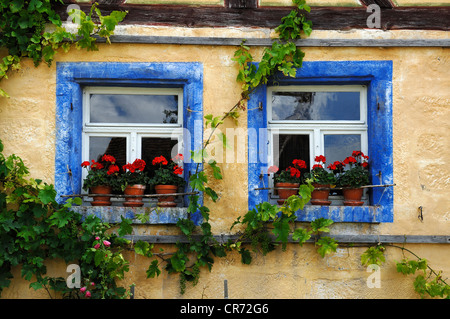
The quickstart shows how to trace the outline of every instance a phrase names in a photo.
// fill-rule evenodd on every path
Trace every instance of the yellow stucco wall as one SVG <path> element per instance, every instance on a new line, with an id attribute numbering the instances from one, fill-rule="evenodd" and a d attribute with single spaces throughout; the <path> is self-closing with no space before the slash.
<path id="1" fill-rule="evenodd" d="M 450 58 L 449 49 L 441 48 L 333 48 L 304 48 L 306 61 L 377 60 L 393 60 L 393 132 L 394 162 L 394 223 L 375 225 L 340 224 L 332 226 L 332 234 L 450 235 L 450 200 L 448 190 L 450 186 L 450 150 L 448 142 L 450 131 Z M 145 271 L 148 266 L 148 260 L 130 253 L 125 254 L 131 265 L 125 283 L 136 283 L 136 298 L 223 298 L 223 280 L 228 280 L 230 298 L 418 298 L 412 287 L 413 277 L 405 277 L 395 271 L 395 262 L 402 258 L 400 250 L 388 249 L 386 262 L 381 271 L 381 288 L 368 288 L 366 282 L 369 274 L 358 259 L 365 248 L 339 248 L 336 253 L 322 259 L 310 243 L 301 247 L 289 244 L 286 253 L 278 249 L 265 256 L 257 255 L 251 265 L 242 265 L 238 254 L 231 253 L 228 257 L 217 259 L 211 272 L 203 270 L 198 285 L 192 289 L 189 285 L 184 297 L 179 294 L 178 277 L 165 273 L 155 279 L 146 279 Z M 73 51 L 59 54 L 51 67 L 44 65 L 35 68 L 30 60 L 25 60 L 21 69 L 0 84 L 12 97 L 0 100 L 0 135 L 7 154 L 15 153 L 23 158 L 33 177 L 40 178 L 50 183 L 54 183 L 56 61 L 172 62 L 201 62 L 204 70 L 204 114 L 221 115 L 239 99 L 240 87 L 235 81 L 237 66 L 231 59 L 236 48 L 230 47 L 129 44 L 101 44 L 98 52 Z M 213 234 L 229 233 L 229 228 L 238 216 L 247 213 L 247 164 L 220 164 L 224 178 L 213 185 L 221 199 L 216 203 L 206 202 L 211 211 L 211 221 Z M 450 275 L 450 245 L 411 244 L 406 246 L 422 257 L 428 259 L 434 268 Z M 20 270 L 16 269 L 16 280 L 1 294 L 5 298 L 47 298 L 43 291 L 35 292 L 28 288 L 29 282 L 19 278 Z M 444 32 L 381 33 L 380 37 L 414 37 L 443 38 Z M 359 34 L 349 33 L 318 32 L 315 37 L 370 38 L 378 35 L 363 31 Z M 64 263 L 48 261 L 49 274 L 66 276 Z M 170 226 L 154 226 L 139 231 L 151 234 L 163 231 L 169 233 L 177 232 Z M 248 37 L 247 30 L 221 30 L 224 35 Z M 251 34 L 255 37 L 265 37 L 271 31 L 254 29 Z M 238 128 L 246 128 L 247 119 L 244 111 L 239 119 Z M 204 29 L 194 31 L 199 35 L 213 34 L 217 30 Z M 170 29 L 152 28 L 152 33 L 164 34 Z M 419 205 L 423 207 L 424 221 L 417 219 Z M 179 28 L 175 34 L 193 33 L 193 30 Z M 253 53 L 257 61 L 262 49 L 254 48 Z M 130 27 L 134 34 L 150 32 Z M 224 127 L 235 127 L 230 120 Z"/>

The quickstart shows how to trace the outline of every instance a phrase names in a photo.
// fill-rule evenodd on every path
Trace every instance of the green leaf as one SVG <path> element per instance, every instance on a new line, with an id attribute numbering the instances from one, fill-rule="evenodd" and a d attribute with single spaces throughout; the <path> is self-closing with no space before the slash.
<path id="1" fill-rule="evenodd" d="M 361 256 L 361 264 L 365 266 L 372 265 L 370 264 L 375 264 L 380 266 L 385 260 L 384 252 L 385 250 L 384 246 L 380 245 L 376 246 L 374 246 L 367 249 Z"/>
<path id="2" fill-rule="evenodd" d="M 282 242 L 282 246 L 283 250 L 285 250 L 289 235 L 290 231 L 289 219 L 285 218 L 283 218 L 278 220 L 273 223 L 274 229 L 271 231 L 277 236 L 276 239 Z"/>
<path id="3" fill-rule="evenodd" d="M 140 255 L 148 257 L 150 257 L 153 255 L 151 251 L 151 250 L 153 247 L 153 245 L 151 245 L 147 242 L 146 242 L 139 240 L 139 241 L 135 243 L 134 248 L 135 252 Z"/>
<path id="4" fill-rule="evenodd" d="M 103 250 L 99 249 L 95 251 L 94 262 L 95 262 L 95 266 L 97 267 L 104 261 L 105 257 L 105 252 Z"/>
<path id="5" fill-rule="evenodd" d="M 299 243 L 302 247 L 303 243 L 304 243 L 311 238 L 311 234 L 312 232 L 302 228 L 298 228 L 293 232 L 292 239 L 300 242 Z"/>
<path id="6" fill-rule="evenodd" d="M 180 272 L 184 270 L 185 269 L 186 259 L 187 259 L 186 255 L 183 254 L 179 252 L 177 252 L 170 258 L 170 262 L 172 267 L 175 271 Z"/>
<path id="7" fill-rule="evenodd" d="M 216 202 L 218 198 L 218 196 L 216 192 L 211 188 L 209 187 L 205 187 L 205 193 L 214 201 L 212 202 Z"/>
<path id="8" fill-rule="evenodd" d="M 268 202 L 264 202 L 262 203 L 257 205 L 257 209 L 262 221 L 267 221 L 271 219 L 275 219 L 277 214 L 279 210 L 278 206 L 275 204 L 273 205 Z"/>
<path id="9" fill-rule="evenodd" d="M 121 236 L 121 237 L 132 233 L 133 229 L 131 225 L 133 220 L 125 218 L 122 215 L 121 217 L 121 223 L 120 223 L 118 231 L 118 235 Z"/>
<path id="10" fill-rule="evenodd" d="M 146 272 L 147 276 L 147 278 L 155 278 L 153 277 L 158 276 L 161 274 L 161 270 L 159 269 L 157 260 L 153 260 Z"/>
<path id="11" fill-rule="evenodd" d="M 193 190 L 205 191 L 205 187 L 204 184 L 207 183 L 207 178 L 204 172 L 202 171 L 199 172 L 190 176 L 190 184 Z"/>
<path id="12" fill-rule="evenodd" d="M 217 162 L 214 160 L 212 160 L 208 162 L 209 166 L 211 167 L 213 171 L 213 175 L 215 179 L 221 180 L 223 178 L 221 174 L 221 170 L 220 167 L 217 166 Z"/>
<path id="13" fill-rule="evenodd" d="M 205 120 L 206 120 L 205 123 L 205 127 L 206 129 L 211 122 L 212 122 L 213 116 L 212 114 L 208 114 L 204 116 Z"/>
<path id="14" fill-rule="evenodd" d="M 319 246 L 318 250 L 319 254 L 323 257 L 322 258 L 327 254 L 329 254 L 332 252 L 336 252 L 338 245 L 334 238 L 326 237 L 321 237 L 315 244 Z"/>
<path id="15" fill-rule="evenodd" d="M 320 218 L 311 222 L 311 225 L 313 232 L 328 232 L 331 230 L 327 227 L 335 223 L 330 219 Z"/>
<path id="16" fill-rule="evenodd" d="M 250 251 L 244 248 L 243 248 L 239 250 L 239 252 L 241 256 L 241 262 L 244 264 L 249 265 L 251 263 L 252 259 L 252 257 Z"/>
<path id="17" fill-rule="evenodd" d="M 14 0 L 12 1 L 11 1 L 9 6 L 11 10 L 12 13 L 16 13 L 20 11 L 22 8 L 24 4 L 24 1 L 22 0 Z"/>
<path id="18" fill-rule="evenodd" d="M 35 289 L 33 290 L 38 290 L 42 288 L 43 288 L 43 287 L 42 283 L 38 282 L 34 282 L 30 284 L 29 287 Z"/>
<path id="19" fill-rule="evenodd" d="M 44 205 L 46 205 L 54 201 L 57 194 L 56 190 L 54 189 L 52 185 L 47 185 L 44 187 L 45 188 L 40 190 L 38 196 Z"/>
<path id="20" fill-rule="evenodd" d="M 179 219 L 176 224 L 184 234 L 188 236 L 191 235 L 195 228 L 195 226 L 194 222 L 190 219 Z"/>

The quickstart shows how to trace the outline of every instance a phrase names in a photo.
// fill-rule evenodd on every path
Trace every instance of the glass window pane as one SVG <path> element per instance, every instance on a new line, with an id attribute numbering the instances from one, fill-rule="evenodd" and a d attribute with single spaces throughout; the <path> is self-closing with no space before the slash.
<path id="1" fill-rule="evenodd" d="M 91 136 L 89 139 L 89 161 L 93 160 L 100 161 L 102 156 L 106 154 L 114 156 L 117 164 L 120 168 L 126 164 L 127 155 L 126 152 L 126 137 L 103 137 Z"/>
<path id="2" fill-rule="evenodd" d="M 272 120 L 360 120 L 360 92 L 273 92 L 272 97 Z"/>
<path id="3" fill-rule="evenodd" d="M 172 123 L 178 123 L 178 95 L 147 95 L 125 94 L 90 94 L 90 123 L 127 123 L 140 124 L 157 123 L 161 124 Z"/>
<path id="4" fill-rule="evenodd" d="M 354 150 L 361 150 L 361 134 L 331 134 L 329 135 L 324 135 L 324 155 L 327 160 L 327 165 L 336 161 L 343 161 L 346 157 L 351 156 Z"/>
<path id="5" fill-rule="evenodd" d="M 155 157 L 164 156 L 168 160 L 174 157 L 177 153 L 177 149 L 176 145 L 178 144 L 178 140 L 173 140 L 169 138 L 162 138 L 146 137 L 142 139 L 142 158 L 146 163 L 146 170 L 151 178 L 154 174 L 154 172 L 158 167 L 152 165 L 152 162 Z"/>
<path id="6" fill-rule="evenodd" d="M 277 165 L 281 171 L 292 165 L 292 161 L 295 159 L 300 159 L 305 161 L 307 167 L 310 167 L 310 157 L 309 153 L 310 148 L 309 139 L 309 135 L 293 135 L 282 134 L 273 136 L 274 142 L 274 165 Z"/>

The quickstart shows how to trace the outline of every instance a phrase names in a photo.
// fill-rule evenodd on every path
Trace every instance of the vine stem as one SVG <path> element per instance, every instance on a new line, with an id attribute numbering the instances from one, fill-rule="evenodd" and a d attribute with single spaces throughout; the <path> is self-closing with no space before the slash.
<path id="1" fill-rule="evenodd" d="M 392 244 L 385 244 L 385 246 L 401 249 L 403 253 L 405 251 L 409 253 L 415 257 L 420 260 L 421 258 L 416 254 L 410 250 L 404 247 L 405 246 L 400 246 Z M 448 285 L 444 279 L 442 279 L 438 273 L 427 264 L 427 267 L 431 272 L 433 274 L 437 277 L 438 277 L 440 281 L 441 281 L 445 284 Z"/>
<path id="2" fill-rule="evenodd" d="M 246 92 L 241 94 L 241 97 L 239 101 L 228 111 L 224 114 L 220 120 L 220 122 L 226 119 L 234 110 L 240 106 L 242 102 L 248 100 L 248 95 L 250 95 L 256 88 L 257 87 L 252 87 L 251 89 Z M 202 149 L 206 149 L 206 148 L 210 143 L 214 133 L 217 129 L 220 124 L 219 122 L 216 126 L 212 127 L 212 130 L 209 136 L 204 143 Z M 197 174 L 201 163 L 203 164 L 204 160 L 202 155 L 202 162 L 197 164 L 196 168 L 196 172 Z"/>

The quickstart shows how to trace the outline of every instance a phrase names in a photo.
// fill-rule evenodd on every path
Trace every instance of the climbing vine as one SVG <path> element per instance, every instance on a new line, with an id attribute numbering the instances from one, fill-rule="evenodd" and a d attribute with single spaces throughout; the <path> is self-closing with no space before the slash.
<path id="1" fill-rule="evenodd" d="M 0 80 L 7 79 L 9 71 L 20 69 L 20 63 L 23 58 L 30 58 L 37 67 L 42 61 L 50 66 L 55 56 L 58 51 L 68 52 L 73 45 L 78 49 L 85 49 L 89 51 L 98 50 L 96 36 L 105 38 L 109 43 L 109 38 L 114 32 L 116 25 L 124 19 L 126 12 L 118 11 L 113 11 L 110 15 L 104 16 L 98 8 L 96 2 L 92 6 L 90 11 L 87 15 L 82 11 L 74 8 L 68 13 L 71 20 L 77 24 L 77 32 L 69 32 L 64 28 L 60 17 L 53 9 L 53 5 L 58 2 L 64 3 L 60 0 L 9 0 L 0 2 L 0 27 L 1 33 L 0 46 L 8 50 L 7 54 L 0 62 Z M 0 96 L 9 97 L 8 93 L 0 88 Z"/>
<path id="2" fill-rule="evenodd" d="M 295 76 L 297 69 L 301 67 L 304 54 L 295 42 L 303 36 L 311 34 L 312 24 L 304 16 L 310 9 L 303 0 L 292 0 L 295 7 L 276 29 L 278 35 L 271 47 L 265 49 L 257 67 L 245 40 L 236 51 L 233 59 L 240 66 L 236 81 L 242 84 L 242 93 L 238 102 L 224 115 L 216 116 L 209 114 L 205 116 L 205 127 L 211 127 L 211 132 L 200 149 L 191 153 L 192 160 L 197 163 L 196 170 L 189 178 L 189 189 L 195 195 L 189 195 L 188 217 L 178 221 L 177 226 L 188 241 L 176 243 L 174 252 L 165 253 L 153 251 L 154 246 L 148 242 L 138 241 L 132 244 L 123 237 L 132 233 L 131 220 L 125 218 L 114 228 L 93 215 L 85 218 L 70 210 L 73 204 L 79 205 L 81 200 L 74 198 L 62 204 L 56 201 L 56 192 L 53 187 L 37 179 L 28 178 L 28 170 L 20 158 L 14 155 L 6 157 L 2 154 L 3 146 L 0 140 L 0 292 L 11 283 L 13 267 L 21 265 L 21 276 L 31 282 L 30 287 L 44 290 L 52 297 L 58 296 L 74 298 L 128 298 L 131 289 L 118 286 L 117 281 L 123 279 L 129 268 L 129 263 L 122 255 L 123 249 L 133 249 L 135 253 L 149 258 L 150 262 L 146 272 L 148 278 L 158 277 L 164 270 L 171 274 L 179 274 L 181 294 L 185 292 L 187 283 L 197 284 L 202 268 L 212 269 L 216 257 L 225 257 L 231 250 L 240 253 L 242 264 L 251 264 L 253 251 L 260 250 L 266 255 L 281 245 L 282 250 L 286 249 L 288 242 L 296 242 L 301 246 L 312 239 L 319 255 L 323 257 L 336 251 L 338 244 L 334 238 L 327 236 L 333 223 L 330 219 L 319 218 L 302 226 L 297 226 L 295 213 L 310 200 L 313 187 L 309 182 L 300 186 L 298 196 L 289 197 L 281 207 L 265 201 L 236 219 L 229 230 L 239 228 L 237 239 L 224 243 L 216 241 L 211 231 L 210 211 L 198 193 L 202 193 L 214 203 L 220 198 L 212 187 L 213 181 L 222 179 L 221 170 L 216 161 L 209 159 L 207 147 L 216 136 L 226 145 L 226 136 L 216 131 L 226 118 L 237 120 L 240 111 L 245 110 L 248 97 L 260 84 L 264 84 L 279 71 L 286 76 Z M 114 12 L 109 16 L 102 16 L 95 4 L 88 15 L 78 11 L 80 24 L 76 36 L 62 28 L 60 18 L 52 11 L 50 1 L 12 1 L 0 7 L 5 18 L 0 25 L 3 35 L 0 45 L 8 48 L 9 52 L 0 65 L 0 78 L 6 78 L 9 69 L 18 69 L 21 57 L 30 57 L 37 66 L 42 60 L 50 64 L 58 49 L 67 50 L 73 43 L 78 48 L 97 50 L 93 33 L 107 38 L 113 33 L 115 25 L 123 19 L 125 13 Z M 414 255 L 418 260 L 410 260 L 405 255 L 402 261 L 397 262 L 397 270 L 404 274 L 420 273 L 416 278 L 413 288 L 422 296 L 449 298 L 450 290 L 441 273 L 433 270 L 426 261 L 405 248 L 400 246 L 389 245 Z M 47 277 L 45 262 L 49 259 L 58 259 L 81 265 L 82 282 L 79 289 L 69 288 L 64 278 Z M 361 255 L 361 265 L 381 265 L 385 260 L 384 253 L 386 245 L 374 245 Z M 203 218 L 198 227 L 190 217 L 199 212 Z M 48 21 L 57 27 L 54 32 L 43 32 Z M 99 20 L 94 22 L 94 12 Z M 1 89 L 0 94 L 7 96 Z"/>

